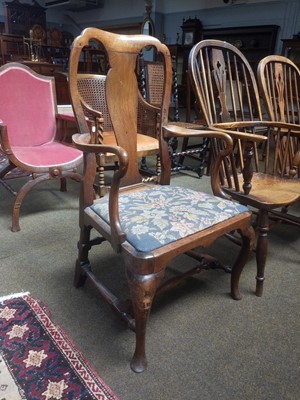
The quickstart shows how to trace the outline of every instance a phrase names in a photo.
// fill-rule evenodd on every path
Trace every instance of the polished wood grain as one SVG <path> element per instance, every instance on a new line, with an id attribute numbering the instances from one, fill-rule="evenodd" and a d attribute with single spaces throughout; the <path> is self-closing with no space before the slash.
<path id="1" fill-rule="evenodd" d="M 299 127 L 294 119 L 287 121 L 282 118 L 263 119 L 260 101 L 260 97 L 255 75 L 244 55 L 234 46 L 224 41 L 212 40 L 203 40 L 194 46 L 190 54 L 189 63 L 189 69 L 192 85 L 207 125 L 212 128 L 226 129 L 233 139 L 235 149 L 233 153 L 223 161 L 220 173 L 222 184 L 222 195 L 236 200 L 252 207 L 258 212 L 254 223 L 257 233 L 256 255 L 257 261 L 257 283 L 256 294 L 261 297 L 263 290 L 264 273 L 268 250 L 268 234 L 270 227 L 269 215 L 281 210 L 300 200 L 300 181 L 288 178 L 282 163 L 282 155 L 280 151 L 288 142 L 291 135 L 299 140 Z M 217 155 L 221 144 L 215 139 L 212 143 L 212 149 Z M 257 133 L 264 136 L 265 141 L 261 147 L 257 144 Z M 299 217 L 292 217 L 295 223 L 299 223 Z M 260 147 L 263 151 L 259 153 Z"/>
<path id="2" fill-rule="evenodd" d="M 158 128 L 159 149 L 162 165 L 160 185 L 170 184 L 171 168 L 171 160 L 169 156 L 169 139 L 174 136 L 183 137 L 190 135 L 205 137 L 218 138 L 225 144 L 216 158 L 215 167 L 211 174 L 213 185 L 221 190 L 220 182 L 218 178 L 218 168 L 223 158 L 231 153 L 233 142 L 229 135 L 217 130 L 190 130 L 167 124 L 172 81 L 172 70 L 169 49 L 154 37 L 141 35 L 119 35 L 88 27 L 75 40 L 71 51 L 69 76 L 70 92 L 74 111 L 80 132 L 72 138 L 76 147 L 84 152 L 84 178 L 82 184 L 80 203 L 80 238 L 78 244 L 78 255 L 74 282 L 77 287 L 83 285 L 87 279 L 95 286 L 101 295 L 130 327 L 135 331 L 136 339 L 135 349 L 131 364 L 132 371 L 141 372 L 147 368 L 146 347 L 146 328 L 154 296 L 163 290 L 174 286 L 181 280 L 177 279 L 166 284 L 163 280 L 165 271 L 172 260 L 182 254 L 187 253 L 195 257 L 193 250 L 199 247 L 205 248 L 221 236 L 233 230 L 240 232 L 242 244 L 232 269 L 231 282 L 231 294 L 234 299 L 241 298 L 238 286 L 240 276 L 253 244 L 254 232 L 251 226 L 251 213 L 247 211 L 205 229 L 148 252 L 137 251 L 128 241 L 120 222 L 119 207 L 119 198 L 124 194 L 142 190 L 146 187 L 150 190 L 153 184 L 143 184 L 138 165 L 137 135 L 138 105 L 139 98 L 136 66 L 140 51 L 146 46 L 152 46 L 160 53 L 164 63 L 163 94 L 159 107 L 160 116 Z M 101 142 L 101 131 L 100 139 L 91 133 L 88 128 L 78 87 L 77 66 L 82 50 L 93 39 L 100 41 L 105 48 L 108 56 L 110 67 L 106 80 L 106 100 L 116 139 L 116 144 Z M 94 274 L 89 258 L 89 252 L 92 246 L 100 244 L 107 240 L 116 252 L 123 258 L 130 294 L 130 301 L 122 301 Z M 90 206 L 100 201 L 95 193 L 94 184 L 96 165 L 96 155 L 114 154 L 118 162 L 113 174 L 112 183 L 108 193 L 109 214 L 110 218 L 109 224 L 97 216 Z M 196 273 L 214 263 L 198 253 L 199 267 L 189 273 Z M 98 232 L 99 237 L 91 236 L 91 230 Z M 107 264 L 107 273 L 112 274 L 111 270 Z M 185 271 L 182 278 L 189 276 Z"/>

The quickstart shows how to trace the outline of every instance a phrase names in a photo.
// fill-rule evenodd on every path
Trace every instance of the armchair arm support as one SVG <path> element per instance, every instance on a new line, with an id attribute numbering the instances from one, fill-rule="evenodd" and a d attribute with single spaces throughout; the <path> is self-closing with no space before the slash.
<path id="1" fill-rule="evenodd" d="M 218 176 L 219 174 L 219 170 L 222 160 L 227 156 L 233 151 L 233 140 L 231 136 L 227 133 L 223 131 L 216 129 L 212 130 L 208 128 L 204 129 L 190 129 L 179 126 L 169 124 L 163 127 L 163 135 L 166 139 L 174 137 L 202 137 L 220 139 L 225 143 L 216 155 L 214 162 L 211 166 L 211 184 L 214 194 L 220 197 L 229 198 L 229 196 L 222 190 L 220 181 Z"/>
<path id="2" fill-rule="evenodd" d="M 115 170 L 112 179 L 111 188 L 109 194 L 109 212 L 111 232 L 112 240 L 111 238 L 111 243 L 114 249 L 118 252 L 119 245 L 125 241 L 126 237 L 120 225 L 119 210 L 119 205 L 118 198 L 121 178 L 125 175 L 128 165 L 128 156 L 125 150 L 118 146 L 107 146 L 99 144 L 91 144 L 90 141 L 91 137 L 90 134 L 74 134 L 72 139 L 76 147 L 84 153 L 86 160 L 89 155 L 93 154 L 94 156 L 101 153 L 110 153 L 115 154 L 118 158 L 119 168 Z M 95 166 L 94 160 L 91 167 Z M 85 164 L 85 169 L 89 166 Z M 92 184 L 90 184 L 91 188 Z M 90 204 L 84 203 L 88 205 Z"/>

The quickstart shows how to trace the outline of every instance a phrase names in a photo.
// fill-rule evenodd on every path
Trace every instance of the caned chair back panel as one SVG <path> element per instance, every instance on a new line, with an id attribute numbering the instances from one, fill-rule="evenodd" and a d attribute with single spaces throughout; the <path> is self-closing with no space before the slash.
<path id="1" fill-rule="evenodd" d="M 112 131 L 113 129 L 112 124 L 107 105 L 106 98 L 105 88 L 106 80 L 106 75 L 88 74 L 78 74 L 78 91 L 82 99 L 83 103 L 95 110 L 101 111 L 103 119 L 103 125 L 104 131 Z M 86 107 L 86 113 L 88 117 L 89 115 L 88 111 Z"/>
<path id="2" fill-rule="evenodd" d="M 164 66 L 162 62 L 152 62 L 139 59 L 140 69 L 139 74 L 140 72 L 142 82 L 139 83 L 139 89 L 142 97 L 139 102 L 138 109 L 138 131 L 152 137 L 157 137 L 158 133 L 159 119 L 159 111 L 163 97 L 163 92 L 164 88 L 163 84 L 164 80 Z"/>
<path id="3" fill-rule="evenodd" d="M 146 98 L 149 103 L 155 106 L 160 107 L 163 96 L 163 92 L 164 88 L 163 86 L 164 78 L 164 67 L 162 62 L 154 62 L 144 61 L 145 74 L 146 84 Z"/>
<path id="4" fill-rule="evenodd" d="M 104 131 L 112 131 L 113 127 L 107 104 L 106 99 L 106 75 L 88 74 L 78 74 L 78 90 L 82 100 L 84 110 L 87 117 L 91 116 L 88 110 L 90 107 L 94 110 L 101 111 L 103 119 L 103 127 Z M 156 138 L 157 136 L 158 110 L 148 107 L 145 101 L 139 96 L 138 107 L 138 115 L 137 128 L 139 133 Z M 161 95 L 160 99 L 162 99 Z"/>

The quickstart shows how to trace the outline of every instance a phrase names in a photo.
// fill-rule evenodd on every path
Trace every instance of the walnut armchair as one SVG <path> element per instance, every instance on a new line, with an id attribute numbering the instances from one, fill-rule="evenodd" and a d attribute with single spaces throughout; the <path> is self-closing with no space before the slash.
<path id="1" fill-rule="evenodd" d="M 76 168 L 82 163 L 82 152 L 73 147 L 66 145 L 56 140 L 57 128 L 57 109 L 54 82 L 54 78 L 37 74 L 27 66 L 17 63 L 7 63 L 0 68 L 0 83 L 1 91 L 0 114 L 0 145 L 8 160 L 6 165 L 0 169 L 0 182 L 16 196 L 13 207 L 12 218 L 12 232 L 20 231 L 19 218 L 21 205 L 28 192 L 38 184 L 46 180 L 53 180 L 60 179 L 62 192 L 66 190 L 66 180 L 67 176 L 80 182 L 82 176 L 76 172 Z M 33 177 L 26 181 L 18 192 L 4 181 L 7 174 L 17 168 L 25 171 Z"/>
<path id="2" fill-rule="evenodd" d="M 291 130 L 284 140 L 276 141 L 277 136 L 274 137 L 275 141 L 274 145 L 279 162 L 279 166 L 283 174 L 289 174 L 291 178 L 295 177 L 300 178 L 300 141 L 299 137 L 300 127 L 300 72 L 298 68 L 292 61 L 285 57 L 276 55 L 269 55 L 260 61 L 257 72 L 259 88 L 270 120 L 290 124 Z M 298 135 L 292 133 L 297 130 Z"/>
<path id="3" fill-rule="evenodd" d="M 223 141 L 224 146 L 216 158 L 211 178 L 216 191 L 221 188 L 218 182 L 218 167 L 223 157 L 227 157 L 232 148 L 232 138 L 223 132 L 181 130 L 177 127 L 167 126 L 172 79 L 170 54 L 168 49 L 155 38 L 147 35 L 119 35 L 93 28 L 87 28 L 73 42 L 70 57 L 69 79 L 71 100 L 80 132 L 72 137 L 76 147 L 84 153 L 84 175 L 81 192 L 79 217 L 80 235 L 74 283 L 79 288 L 88 279 L 103 297 L 135 333 L 136 339 L 135 351 L 131 363 L 132 371 L 143 372 L 147 366 L 145 345 L 146 335 L 146 327 L 154 296 L 161 291 L 175 285 L 180 280 L 177 276 L 167 283 L 163 281 L 166 269 L 173 259 L 182 254 L 196 255 L 195 248 L 208 246 L 225 233 L 236 230 L 240 233 L 242 244 L 232 269 L 231 280 L 231 294 L 234 299 L 240 299 L 239 278 L 252 247 L 255 232 L 251 226 L 251 214 L 247 208 L 236 203 L 207 194 L 181 187 L 170 186 L 171 161 L 169 156 L 168 143 L 170 137 L 188 135 L 216 137 Z M 143 183 L 138 166 L 137 136 L 138 112 L 138 85 L 136 71 L 136 64 L 140 51 L 146 46 L 153 46 L 163 56 L 165 73 L 163 83 L 164 89 L 159 107 L 160 115 L 158 132 L 159 148 L 162 165 L 160 184 Z M 96 137 L 89 132 L 82 106 L 82 99 L 78 90 L 77 67 L 81 51 L 91 39 L 98 39 L 106 49 L 110 67 L 106 80 L 106 101 L 116 137 L 116 144 L 107 145 L 102 142 L 101 135 Z M 89 258 L 90 249 L 96 245 L 101 245 L 105 241 L 109 242 L 113 250 L 123 258 L 130 296 L 129 303 L 121 301 L 99 278 L 93 270 Z M 94 181 L 97 155 L 101 155 L 113 154 L 117 161 L 109 191 L 104 197 L 97 196 L 94 190 Z M 210 266 L 212 260 L 197 252 L 200 264 L 191 271 L 183 273 L 183 278 Z M 112 272 L 110 266 L 106 265 L 108 274 Z"/>
<path id="4" fill-rule="evenodd" d="M 230 156 L 223 160 L 219 173 L 222 181 L 222 193 L 225 198 L 230 198 L 253 208 L 257 216 L 254 222 L 257 233 L 256 256 L 257 264 L 257 276 L 256 295 L 261 297 L 263 290 L 264 273 L 268 250 L 268 232 L 270 227 L 269 214 L 300 200 L 300 180 L 287 179 L 283 171 L 277 152 L 277 147 L 291 135 L 296 133 L 291 126 L 284 121 L 263 121 L 258 88 L 254 74 L 248 62 L 242 53 L 234 46 L 226 42 L 215 40 L 203 40 L 193 47 L 189 56 L 189 72 L 194 91 L 207 124 L 211 128 L 225 129 L 232 137 L 234 141 L 234 151 Z M 264 162 L 260 161 L 258 144 L 256 140 L 257 134 L 265 135 L 264 152 Z M 212 151 L 218 154 L 220 146 L 218 139 L 212 142 Z M 272 145 L 274 137 L 277 144 L 275 150 Z"/>

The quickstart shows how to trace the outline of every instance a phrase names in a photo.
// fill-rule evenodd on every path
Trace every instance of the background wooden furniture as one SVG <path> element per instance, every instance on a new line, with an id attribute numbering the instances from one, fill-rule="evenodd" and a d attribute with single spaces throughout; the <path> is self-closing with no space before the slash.
<path id="1" fill-rule="evenodd" d="M 300 68 L 300 37 L 296 37 L 292 39 L 281 39 L 283 43 L 282 48 L 281 55 L 286 57 L 290 59 L 292 61 Z"/>
<path id="2" fill-rule="evenodd" d="M 264 57 L 270 54 L 274 54 L 278 29 L 277 25 L 265 25 L 261 26 L 239 27 L 216 29 L 203 29 L 203 39 L 214 39 L 224 41 L 233 45 L 239 49 L 244 55 L 250 64 L 252 69 L 256 71 L 259 61 Z M 186 121 L 190 121 L 194 114 L 199 114 L 199 105 L 195 104 L 196 99 L 190 87 L 190 83 L 187 79 L 186 96 Z M 198 118 L 202 119 L 202 116 L 198 115 Z"/>
<path id="3" fill-rule="evenodd" d="M 29 37 L 29 32 L 35 24 L 40 25 L 46 32 L 46 9 L 40 6 L 37 1 L 33 0 L 32 4 L 26 3 L 22 3 L 18 0 L 13 0 L 9 2 L 8 1 L 4 2 L 6 8 L 7 22 L 7 29 L 9 34 L 14 34 Z"/>
<path id="4" fill-rule="evenodd" d="M 262 116 L 259 93 L 254 74 L 248 61 L 241 51 L 231 44 L 217 40 L 203 40 L 192 49 L 189 68 L 194 91 L 199 101 L 203 115 L 209 127 L 230 130 L 235 143 L 235 150 L 233 155 L 225 160 L 220 171 L 222 183 L 223 197 L 230 198 L 255 208 L 257 215 L 254 225 L 257 231 L 256 257 L 257 263 L 257 277 L 256 294 L 261 297 L 263 289 L 264 273 L 268 250 L 269 213 L 287 206 L 300 200 L 300 181 L 296 179 L 287 179 L 276 154 L 276 146 L 274 152 L 271 144 L 274 139 L 279 148 L 291 133 L 296 134 L 291 125 L 284 122 L 270 121 L 263 121 Z M 257 132 L 263 132 L 265 136 L 261 136 L 261 140 L 268 138 L 264 147 L 264 163 L 259 162 L 258 151 L 255 141 Z M 211 141 L 211 152 L 219 152 L 220 144 L 216 141 Z M 254 159 L 252 166 L 252 155 Z"/>
<path id="5" fill-rule="evenodd" d="M 259 26 L 238 27 L 215 29 L 207 29 L 203 31 L 203 39 L 215 39 L 225 41 L 237 47 L 243 54 L 251 66 L 253 70 L 256 70 L 259 62 L 262 58 L 270 54 L 274 54 L 278 30 L 280 26 L 274 25 L 265 25 Z"/>
<path id="6" fill-rule="evenodd" d="M 29 50 L 25 43 L 23 36 L 19 35 L 13 35 L 2 33 L 0 35 L 0 66 L 8 62 L 25 60 L 29 59 Z"/>
<path id="7" fill-rule="evenodd" d="M 40 74 L 47 76 L 53 76 L 57 72 L 63 71 L 63 66 L 58 64 L 58 65 L 53 64 L 46 62 L 42 62 L 26 60 L 22 62 L 23 64 L 28 66 L 29 67 L 34 71 Z"/>
<path id="8" fill-rule="evenodd" d="M 258 67 L 258 79 L 260 91 L 270 120 L 290 124 L 290 136 L 283 141 L 276 141 L 278 136 L 274 135 L 275 142 L 274 145 L 276 152 L 275 154 L 278 159 L 278 164 L 282 174 L 300 178 L 300 78 L 300 72 L 296 65 L 291 60 L 286 57 L 275 55 L 270 55 L 261 60 Z M 280 216 L 288 220 L 290 219 L 288 215 L 280 213 Z M 300 221 L 298 217 L 295 221 L 300 225 Z"/>
<path id="9" fill-rule="evenodd" d="M 62 70 L 66 70 L 68 62 L 69 52 L 70 52 L 69 47 L 54 47 L 47 44 L 42 44 L 33 40 L 30 48 L 30 38 L 19 35 L 2 33 L 0 36 L 0 65 L 13 61 L 27 61 L 34 69 L 34 63 L 36 63 L 36 71 L 40 73 L 50 75 L 50 67 L 47 69 L 45 64 L 43 69 L 43 64 L 47 63 L 53 65 L 53 70 Z M 29 51 L 32 51 L 34 58 L 37 58 L 34 62 Z M 53 71 L 52 71 L 51 75 L 53 75 Z"/>
<path id="10" fill-rule="evenodd" d="M 185 170 L 193 171 L 197 173 L 200 178 L 203 175 L 205 166 L 207 165 L 207 149 L 206 140 L 199 139 L 201 143 L 194 144 L 193 146 L 188 147 L 188 138 L 183 138 L 183 152 L 178 149 L 178 138 L 174 136 L 169 142 L 170 155 L 172 162 L 172 171 L 177 172 Z M 140 67 L 141 71 L 140 80 L 140 90 L 145 99 L 153 106 L 159 107 L 163 97 L 164 67 L 162 61 L 147 61 L 140 57 Z M 195 129 L 201 129 L 203 125 L 179 121 L 179 112 L 176 73 L 176 64 L 173 57 L 172 58 L 172 107 L 170 107 L 169 118 L 171 123 L 184 128 Z M 145 126 L 151 127 L 149 121 L 157 119 L 151 110 L 144 114 Z M 188 162 L 184 162 L 185 157 L 193 158 L 196 161 L 193 165 Z M 152 131 L 155 131 L 152 126 Z"/>

